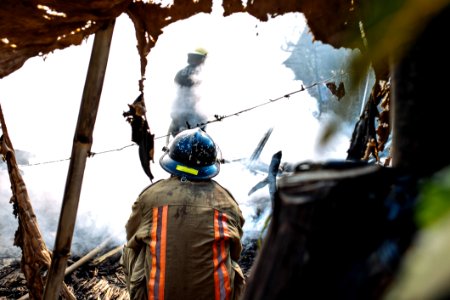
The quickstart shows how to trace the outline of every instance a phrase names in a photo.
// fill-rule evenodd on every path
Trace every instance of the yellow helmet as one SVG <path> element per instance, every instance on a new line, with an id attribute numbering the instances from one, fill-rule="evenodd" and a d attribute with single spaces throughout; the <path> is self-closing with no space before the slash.
<path id="1" fill-rule="evenodd" d="M 188 58 L 187 62 L 192 65 L 198 65 L 202 64 L 205 60 L 208 52 L 203 48 L 197 48 L 192 52 L 188 53 Z"/>
<path id="2" fill-rule="evenodd" d="M 197 47 L 193 53 L 205 56 L 208 54 L 208 51 L 205 49 L 201 47 L 198 48 Z"/>

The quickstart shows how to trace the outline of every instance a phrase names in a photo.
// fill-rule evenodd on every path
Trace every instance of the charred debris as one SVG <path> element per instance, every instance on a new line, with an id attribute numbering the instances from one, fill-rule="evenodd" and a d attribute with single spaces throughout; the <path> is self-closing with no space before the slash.
<path id="1" fill-rule="evenodd" d="M 130 299 L 126 287 L 126 281 L 120 261 L 122 245 L 115 245 L 113 241 L 107 240 L 83 256 L 73 256 L 68 259 L 68 266 L 65 273 L 64 280 L 65 283 L 75 299 L 100 299 L 123 300 Z M 19 259 L 15 258 L 0 258 L 0 299 L 6 300 L 13 299 L 25 300 L 30 298 L 28 294 L 27 281 L 21 269 L 21 263 Z M 257 252 L 257 245 L 256 241 L 248 241 L 244 246 L 240 262 L 240 264 L 247 278 Z"/>

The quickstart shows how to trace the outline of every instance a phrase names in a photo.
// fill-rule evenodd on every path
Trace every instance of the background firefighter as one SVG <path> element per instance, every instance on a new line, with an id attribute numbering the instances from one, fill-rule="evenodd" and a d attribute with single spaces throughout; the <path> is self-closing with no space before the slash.
<path id="1" fill-rule="evenodd" d="M 200 76 L 202 67 L 207 57 L 207 51 L 202 48 L 197 48 L 196 50 L 187 54 L 187 63 L 189 64 L 177 72 L 174 79 L 178 89 L 176 97 L 172 106 L 171 117 L 172 120 L 170 126 L 166 142 L 166 146 L 168 145 L 170 137 L 174 137 L 183 130 L 196 127 L 200 127 L 204 130 L 206 127 L 207 117 L 199 108 L 200 97 L 197 92 L 197 88 L 201 82 Z"/>

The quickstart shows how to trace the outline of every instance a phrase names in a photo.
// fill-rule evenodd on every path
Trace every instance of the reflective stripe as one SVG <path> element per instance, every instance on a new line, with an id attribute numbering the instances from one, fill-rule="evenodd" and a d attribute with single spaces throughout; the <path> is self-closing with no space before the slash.
<path id="1" fill-rule="evenodd" d="M 160 299 L 164 299 L 165 278 L 166 262 L 166 248 L 167 242 L 166 244 L 167 238 L 167 220 L 168 206 L 164 206 L 162 212 L 161 235 L 161 239 L 160 258 L 160 267 L 162 276 L 160 276 L 160 284 L 159 291 Z"/>
<path id="2" fill-rule="evenodd" d="M 176 170 L 186 173 L 196 175 L 198 175 L 198 171 L 199 172 L 197 169 L 186 167 L 188 166 L 177 165 L 176 168 Z"/>
<path id="3" fill-rule="evenodd" d="M 150 252 L 152 258 L 150 276 L 148 284 L 148 300 L 164 300 L 165 275 L 166 261 L 166 245 L 167 223 L 167 216 L 168 206 L 161 207 L 153 208 L 152 221 L 152 226 L 150 234 Z"/>
<path id="4" fill-rule="evenodd" d="M 214 236 L 213 251 L 214 271 L 215 293 L 215 300 L 225 300 L 230 299 L 231 291 L 229 274 L 226 266 L 227 256 L 227 251 L 226 246 L 228 238 L 227 215 L 216 210 L 214 213 Z"/>

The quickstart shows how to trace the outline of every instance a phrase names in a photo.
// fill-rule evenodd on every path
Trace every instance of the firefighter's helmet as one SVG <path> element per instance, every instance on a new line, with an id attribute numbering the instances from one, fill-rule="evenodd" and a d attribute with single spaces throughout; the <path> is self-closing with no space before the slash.
<path id="1" fill-rule="evenodd" d="M 220 156 L 220 150 L 210 136 L 206 132 L 199 128 L 185 130 L 177 134 L 163 155 L 160 159 L 160 164 L 163 169 L 171 174 L 194 181 L 210 179 L 218 174 L 220 170 L 220 165 L 218 157 Z"/>
<path id="2" fill-rule="evenodd" d="M 204 48 L 197 48 L 192 52 L 188 53 L 188 63 L 191 64 L 198 65 L 202 64 L 205 60 L 208 53 Z"/>
<path id="3" fill-rule="evenodd" d="M 197 47 L 193 53 L 205 56 L 209 53 L 208 52 L 206 49 L 199 47 L 198 49 Z"/>

